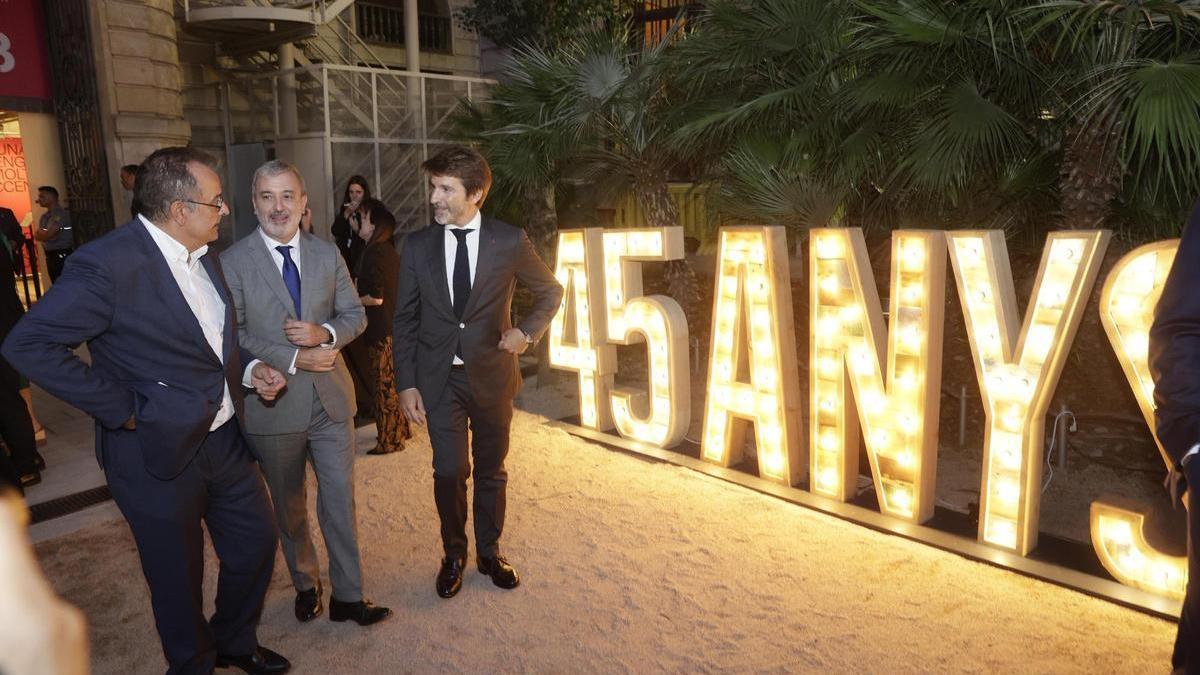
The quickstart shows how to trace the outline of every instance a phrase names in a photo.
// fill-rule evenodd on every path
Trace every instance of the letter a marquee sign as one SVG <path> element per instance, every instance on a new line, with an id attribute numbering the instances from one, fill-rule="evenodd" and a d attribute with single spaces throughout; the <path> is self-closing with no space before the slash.
<path id="1" fill-rule="evenodd" d="M 986 418 L 977 541 L 952 547 L 975 557 L 1083 588 L 1026 557 L 1037 545 L 1046 414 L 1099 271 L 1110 235 L 1107 231 L 1065 231 L 1049 234 L 1025 314 L 1021 316 L 1002 231 L 893 231 L 888 312 L 885 316 L 861 229 L 812 229 L 808 273 L 808 429 L 802 429 L 801 390 L 784 229 L 764 226 L 722 228 L 719 239 L 700 454 L 703 461 L 718 468 L 737 464 L 748 432 L 756 448 L 759 479 L 797 491 L 793 500 L 833 512 L 855 495 L 862 434 L 881 513 L 891 530 L 919 539 L 934 511 L 946 280 L 954 275 Z M 614 432 L 630 448 L 671 448 L 682 441 L 691 419 L 687 349 L 688 326 L 678 302 L 666 296 L 642 296 L 641 262 L 682 259 L 683 228 L 560 230 L 555 274 L 567 291 L 549 332 L 551 366 L 577 373 L 582 433 Z M 1149 324 L 1179 243 L 1171 239 L 1138 248 L 1120 259 L 1104 282 L 1100 303 L 1101 321 L 1148 424 L 1153 429 L 1153 388 L 1147 363 Z M 1095 577 L 1091 591 L 1169 615 L 1182 597 L 1187 579 L 1186 559 L 1155 551 L 1142 534 L 1144 513 L 1097 500 L 1091 508 L 1091 539 L 1101 563 L 1125 589 Z M 644 390 L 615 386 L 616 345 L 646 344 L 648 374 Z M 1131 599 L 1131 587 L 1146 595 Z"/>

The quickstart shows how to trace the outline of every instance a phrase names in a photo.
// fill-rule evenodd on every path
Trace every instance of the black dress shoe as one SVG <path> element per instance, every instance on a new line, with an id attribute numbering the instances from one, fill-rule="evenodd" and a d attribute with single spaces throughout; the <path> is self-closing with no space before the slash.
<path id="1" fill-rule="evenodd" d="M 284 656 L 259 645 L 252 654 L 239 656 L 217 655 L 216 666 L 226 668 L 237 668 L 252 675 L 268 675 L 284 673 L 290 669 L 291 664 Z"/>
<path id="2" fill-rule="evenodd" d="M 20 481 L 22 487 L 27 488 L 38 484 L 42 482 L 42 478 L 40 472 L 37 470 L 32 470 L 21 474 Z"/>
<path id="3" fill-rule="evenodd" d="M 351 620 L 362 626 L 372 625 L 389 617 L 393 614 L 389 608 L 377 606 L 368 600 L 364 600 L 356 602 L 342 602 L 331 596 L 330 603 L 330 620 L 339 622 Z"/>
<path id="4" fill-rule="evenodd" d="M 44 457 L 35 451 L 34 455 L 35 463 L 35 469 L 40 472 L 46 470 L 46 463 Z"/>
<path id="5" fill-rule="evenodd" d="M 322 613 L 323 609 L 321 597 L 321 587 L 318 583 L 314 588 L 304 591 L 298 591 L 295 600 L 294 609 L 296 618 L 302 622 L 310 621 L 318 616 Z"/>
<path id="6" fill-rule="evenodd" d="M 478 569 L 481 573 L 490 576 L 495 586 L 505 589 L 512 589 L 517 587 L 520 582 L 519 576 L 514 567 L 510 565 L 504 557 L 498 555 L 494 557 L 485 557 L 481 556 L 477 558 Z"/>
<path id="7" fill-rule="evenodd" d="M 444 558 L 437 576 L 436 585 L 437 594 L 443 598 L 450 598 L 457 594 L 461 588 L 465 558 Z"/>

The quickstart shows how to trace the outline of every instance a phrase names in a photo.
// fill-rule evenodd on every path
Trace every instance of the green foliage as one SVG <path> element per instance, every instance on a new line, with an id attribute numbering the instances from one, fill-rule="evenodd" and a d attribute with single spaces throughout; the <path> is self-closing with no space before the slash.
<path id="1" fill-rule="evenodd" d="M 1000 227 L 1030 238 L 1051 227 L 1109 227 L 1135 242 L 1173 232 L 1200 189 L 1200 0 L 712 0 L 673 38 L 641 54 L 630 51 L 628 35 L 600 30 L 582 31 L 554 46 L 530 45 L 518 49 L 491 103 L 475 113 L 475 140 L 485 143 L 514 186 L 565 181 L 615 193 L 671 178 L 710 183 L 710 201 L 722 222 L 774 222 L 800 229 L 842 223 L 871 227 Z"/>
<path id="2" fill-rule="evenodd" d="M 579 37 L 597 26 L 614 25 L 627 20 L 634 3 L 630 0 L 477 0 L 456 12 L 456 18 L 462 27 L 486 37 L 500 47 L 514 47 L 525 44 L 547 47 L 559 46 Z"/>

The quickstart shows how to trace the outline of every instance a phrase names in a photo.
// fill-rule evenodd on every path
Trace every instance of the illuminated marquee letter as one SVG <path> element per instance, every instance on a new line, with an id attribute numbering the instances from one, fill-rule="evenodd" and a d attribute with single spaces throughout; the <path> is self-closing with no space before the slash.
<path id="1" fill-rule="evenodd" d="M 649 371 L 649 393 L 621 387 L 611 393 L 612 419 L 620 435 L 663 447 L 675 446 L 683 439 L 690 423 L 690 385 L 688 367 L 688 331 L 685 314 L 674 299 L 661 295 L 642 297 L 641 261 L 671 260 L 684 258 L 683 227 L 603 231 L 603 240 L 607 338 L 610 343 L 625 345 L 646 342 Z M 649 410 L 643 417 L 635 414 L 634 407 Z"/>
<path id="2" fill-rule="evenodd" d="M 591 290 L 600 288 L 601 229 L 597 228 L 560 230 L 555 274 L 564 291 L 562 305 L 549 326 L 549 354 L 551 367 L 578 372 L 580 416 L 582 426 L 604 431 L 613 428 L 607 403 L 616 363 L 614 346 L 604 343 L 604 312 L 591 306 Z"/>
<path id="3" fill-rule="evenodd" d="M 799 386 L 785 235 L 782 227 L 729 227 L 721 230 L 714 304 L 706 408 L 702 446 L 702 458 L 726 466 L 739 462 L 746 422 L 753 422 L 760 475 L 790 485 L 802 479 L 806 467 L 799 439 Z M 748 382 L 740 379 L 741 364 L 746 366 Z"/>
<path id="4" fill-rule="evenodd" d="M 1102 323 L 1151 431 L 1155 429 L 1153 396 L 1154 386 L 1149 372 L 1148 359 L 1149 331 L 1153 310 L 1158 301 L 1179 245 L 1178 239 L 1158 242 L 1137 248 L 1122 258 L 1113 268 L 1102 290 L 1099 309 Z M 1093 545 L 1104 567 L 1121 583 L 1176 599 L 1182 599 L 1187 583 L 1186 557 L 1166 555 L 1152 548 L 1145 540 L 1142 529 L 1145 514 L 1097 500 L 1091 506 L 1091 536 Z M 1159 444 L 1164 462 L 1170 467 L 1171 461 Z M 1189 509 L 1194 505 L 1189 498 Z"/>
<path id="5" fill-rule="evenodd" d="M 944 233 L 932 231 L 899 231 L 893 233 L 889 329 L 885 336 L 883 316 L 861 229 L 817 229 L 812 231 L 810 254 L 810 445 L 812 491 L 844 502 L 854 496 L 858 472 L 858 420 L 861 424 L 881 512 L 918 523 L 933 516 L 936 467 L 946 261 Z M 847 382 L 852 386 L 856 407 L 847 406 Z"/>
<path id="6" fill-rule="evenodd" d="M 1036 546 L 1041 488 L 1045 414 L 1096 276 L 1110 233 L 1106 231 L 1062 231 L 1048 235 L 1029 307 L 1019 331 L 1013 278 L 1003 236 L 1001 231 L 959 231 L 946 233 L 986 416 L 980 507 L 979 540 L 1024 555 Z"/>

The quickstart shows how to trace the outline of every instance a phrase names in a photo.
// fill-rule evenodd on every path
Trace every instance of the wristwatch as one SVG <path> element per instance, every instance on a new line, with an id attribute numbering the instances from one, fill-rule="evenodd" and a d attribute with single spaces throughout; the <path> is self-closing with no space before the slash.
<path id="1" fill-rule="evenodd" d="M 518 327 L 517 329 L 525 336 L 525 341 L 527 345 L 532 345 L 534 341 L 532 336 L 524 331 L 524 330 Z"/>

